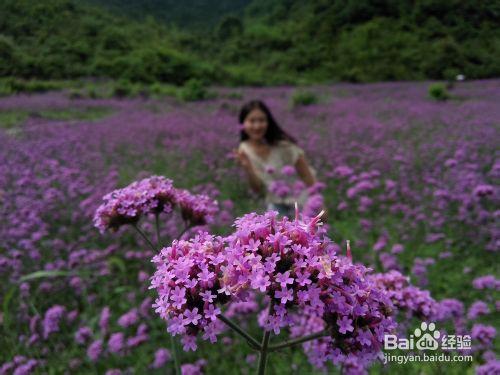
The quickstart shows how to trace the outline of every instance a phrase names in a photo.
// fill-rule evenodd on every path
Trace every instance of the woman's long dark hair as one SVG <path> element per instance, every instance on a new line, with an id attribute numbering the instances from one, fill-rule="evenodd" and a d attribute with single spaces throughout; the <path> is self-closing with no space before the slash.
<path id="1" fill-rule="evenodd" d="M 279 126 L 268 108 L 265 103 L 259 100 L 252 100 L 243 106 L 240 112 L 239 119 L 239 123 L 243 124 L 246 118 L 251 111 L 255 109 L 258 109 L 265 113 L 268 123 L 268 127 L 265 135 L 264 136 L 267 142 L 272 145 L 276 143 L 281 140 L 287 140 L 293 143 L 297 143 L 295 138 L 287 133 Z M 240 136 L 241 142 L 250 138 L 243 129 L 240 132 Z"/>

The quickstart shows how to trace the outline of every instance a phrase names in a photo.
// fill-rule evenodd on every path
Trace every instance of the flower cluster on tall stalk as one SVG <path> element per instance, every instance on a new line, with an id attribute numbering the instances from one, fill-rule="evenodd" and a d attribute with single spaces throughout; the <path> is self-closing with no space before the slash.
<path id="1" fill-rule="evenodd" d="M 235 221 L 236 230 L 224 238 L 202 233 L 189 241 L 175 241 L 152 259 L 157 269 L 150 285 L 159 292 L 154 307 L 161 317 L 167 321 L 168 333 L 181 335 L 185 350 L 195 350 L 197 335 L 214 343 L 221 330 L 218 320 L 224 323 L 245 338 L 251 347 L 260 353 L 258 372 L 264 374 L 268 353 L 322 337 L 326 343 L 325 356 L 335 364 L 339 364 L 354 356 L 366 364 L 375 359 L 380 352 L 384 334 L 395 331 L 396 324 L 392 317 L 394 307 L 385 289 L 378 287 L 368 275 L 369 270 L 360 264 L 353 264 L 351 258 L 336 254 L 336 248 L 321 228 L 320 214 L 312 218 L 304 217 L 300 219 L 297 209 L 295 220 L 277 216 L 277 212 L 271 211 L 261 215 L 254 213 L 246 214 Z M 222 309 L 230 301 L 245 301 L 255 292 L 263 293 L 267 301 L 267 312 L 263 320 L 263 337 L 261 343 L 224 315 Z M 293 318 L 291 314 L 295 312 L 320 319 L 323 323 L 322 330 L 304 335 L 293 340 L 270 345 L 271 333 L 278 334 L 281 330 L 292 326 Z"/>
<path id="2" fill-rule="evenodd" d="M 132 183 L 124 188 L 115 190 L 103 196 L 104 203 L 98 207 L 94 216 L 94 224 L 102 233 L 106 230 L 116 231 L 124 225 L 132 225 L 154 252 L 161 248 L 161 242 L 160 213 L 171 214 L 178 207 L 185 225 L 184 230 L 177 236 L 179 237 L 191 227 L 203 225 L 212 221 L 214 215 L 218 210 L 217 202 L 202 194 L 193 194 L 187 190 L 174 188 L 173 181 L 162 176 L 152 176 Z M 189 274 L 189 262 L 184 262 L 189 259 L 189 242 L 174 240 L 174 250 L 168 254 L 171 258 L 168 264 L 177 275 L 186 278 Z M 154 216 L 157 240 L 157 247 L 153 242 L 138 226 L 138 221 L 149 216 Z M 172 336 L 170 346 L 175 365 L 176 373 L 180 375 L 181 369 L 177 354 L 176 344 Z M 176 286 L 177 305 L 186 302 L 184 298 L 185 294 L 184 285 Z M 198 308 L 193 308 L 190 318 L 192 323 L 196 325 L 201 316 L 197 314 Z M 215 320 L 215 315 L 218 311 L 208 309 L 206 314 L 209 320 Z M 200 281 L 200 287 L 210 283 L 210 274 L 204 274 L 203 285 Z M 124 315 L 119 323 L 126 326 L 129 316 Z M 182 341 L 186 349 L 194 344 L 185 340 Z M 172 325 L 169 330 L 172 334 L 179 333 Z M 202 234 L 194 238 L 207 242 Z M 163 280 L 158 280 L 158 287 L 164 288 Z M 168 280 L 173 274 L 166 273 L 164 277 Z M 193 288 L 197 285 L 192 283 L 185 286 Z M 206 335 L 214 335 L 208 330 Z M 173 260 L 178 256 L 178 263 Z M 195 266 L 200 269 L 201 264 Z M 213 315 L 208 315 L 210 310 Z M 212 330 L 216 327 L 210 326 Z M 202 270 L 207 271 L 206 267 Z"/>
<path id="3" fill-rule="evenodd" d="M 211 221 L 218 208 L 217 203 L 204 194 L 192 194 L 187 190 L 174 188 L 172 181 L 162 176 L 153 176 L 132 183 L 124 188 L 115 190 L 103 196 L 104 203 L 96 210 L 94 218 L 94 225 L 102 232 L 109 230 L 115 231 L 121 226 L 125 224 L 135 225 L 141 218 L 150 214 L 157 215 L 161 213 L 170 213 L 178 206 L 185 224 L 192 226 L 205 224 Z"/>
<path id="4" fill-rule="evenodd" d="M 324 200 L 322 192 L 326 186 L 324 183 L 318 182 L 309 187 L 297 177 L 295 168 L 290 165 L 286 165 L 278 171 L 271 167 L 266 169 L 266 173 L 273 175 L 273 180 L 269 187 L 269 191 L 277 197 L 287 203 L 294 202 L 298 202 L 303 215 L 309 217 L 313 217 L 324 208 Z"/>

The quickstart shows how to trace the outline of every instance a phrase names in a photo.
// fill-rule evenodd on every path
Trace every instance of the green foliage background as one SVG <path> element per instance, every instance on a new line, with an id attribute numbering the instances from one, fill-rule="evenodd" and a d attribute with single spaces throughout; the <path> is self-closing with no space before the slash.
<path id="1" fill-rule="evenodd" d="M 207 83 L 230 85 L 262 85 L 316 83 L 344 80 L 358 82 L 399 80 L 449 79 L 460 73 L 469 78 L 488 78 L 500 75 L 500 2 L 496 0 L 376 0 L 274 0 L 203 1 L 193 0 L 178 2 L 167 0 L 128 1 L 122 0 L 44 0 L 35 2 L 26 0 L 0 0 L 0 75 L 29 79 L 72 79 L 84 77 L 102 77 L 147 83 L 161 82 L 180 86 L 193 77 Z"/>

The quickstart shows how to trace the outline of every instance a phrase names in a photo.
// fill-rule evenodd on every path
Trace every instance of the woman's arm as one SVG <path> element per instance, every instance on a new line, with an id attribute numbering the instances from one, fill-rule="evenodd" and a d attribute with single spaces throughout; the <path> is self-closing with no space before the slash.
<path id="1" fill-rule="evenodd" d="M 304 156 L 305 155 L 300 155 L 295 164 L 295 167 L 298 174 L 304 182 L 308 187 L 313 185 L 316 181 L 316 180 Z"/>
<path id="2" fill-rule="evenodd" d="M 264 187 L 263 183 L 260 178 L 259 178 L 255 172 L 254 168 L 251 165 L 249 168 L 245 169 L 246 171 L 250 186 L 255 193 L 259 194 L 263 194 L 264 192 Z"/>
<path id="3" fill-rule="evenodd" d="M 237 152 L 237 157 L 240 163 L 245 170 L 247 175 L 250 186 L 255 193 L 260 194 L 264 194 L 264 185 L 262 181 L 258 176 L 255 171 L 251 162 L 246 154 L 242 149 Z"/>
<path id="4" fill-rule="evenodd" d="M 312 172 L 310 167 L 305 158 L 304 155 L 300 155 L 295 165 L 297 172 L 306 185 L 309 187 L 316 183 L 316 179 Z M 324 223 L 328 222 L 328 211 L 324 205 L 323 210 L 324 212 L 321 219 Z"/>

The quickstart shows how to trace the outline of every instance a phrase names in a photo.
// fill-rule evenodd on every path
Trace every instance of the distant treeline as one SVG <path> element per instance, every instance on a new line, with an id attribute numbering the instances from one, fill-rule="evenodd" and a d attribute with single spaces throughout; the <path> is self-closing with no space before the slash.
<path id="1" fill-rule="evenodd" d="M 500 76 L 500 2 L 496 0 L 309 0 L 267 0 L 239 1 L 229 7 L 230 2 L 213 0 L 213 7 L 188 5 L 201 1 L 185 1 L 187 7 L 173 6 L 171 1 L 92 0 L 85 3 L 68 0 L 0 0 L 0 76 L 45 79 L 69 79 L 85 77 L 104 77 L 147 83 L 162 82 L 180 85 L 193 78 L 212 83 L 231 85 L 252 84 L 313 83 L 343 80 L 361 82 L 389 80 L 448 79 L 462 73 L 468 78 L 484 78 Z M 163 16 L 171 10 L 168 20 Z M 181 22 L 185 17 L 190 22 Z"/>

